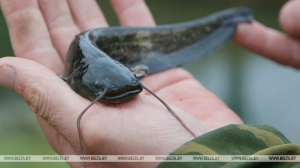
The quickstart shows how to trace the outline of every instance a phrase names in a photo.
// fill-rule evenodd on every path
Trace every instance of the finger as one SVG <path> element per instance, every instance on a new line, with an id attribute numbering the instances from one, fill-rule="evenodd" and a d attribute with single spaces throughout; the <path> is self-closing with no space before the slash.
<path id="1" fill-rule="evenodd" d="M 45 0 L 39 0 L 39 5 L 45 19 L 51 38 L 54 46 L 57 50 L 63 62 L 65 62 L 66 53 L 67 53 L 69 46 L 71 42 L 74 38 L 76 34 L 80 32 L 73 20 L 72 15 L 68 6 L 68 3 L 64 0 L 57 0 L 53 1 Z"/>
<path id="2" fill-rule="evenodd" d="M 279 17 L 279 19 L 283 29 L 288 33 L 293 36 L 300 38 L 300 1 L 288 1 L 283 7 L 281 10 Z"/>
<path id="3" fill-rule="evenodd" d="M 74 19 L 81 31 L 84 31 L 90 29 L 101 27 L 107 27 L 108 25 L 104 16 L 95 0 L 90 0 L 86 1 L 80 0 L 68 0 Z"/>
<path id="4" fill-rule="evenodd" d="M 79 148 L 78 135 L 76 125 L 76 121 L 81 109 L 83 109 L 91 102 L 79 96 L 54 73 L 50 70 L 35 62 L 27 59 L 8 57 L 0 59 L 0 85 L 11 88 L 23 98 L 29 106 L 36 114 L 38 116 L 42 118 L 66 139 L 74 149 L 78 149 L 77 154 L 80 150 Z"/>
<path id="5" fill-rule="evenodd" d="M 38 3 L 34 0 L 24 0 L 20 1 L 14 0 L 1 0 L 1 8 L 5 17 L 9 31 L 12 45 L 14 52 L 17 57 L 27 58 L 38 62 L 44 65 L 58 73 L 63 72 L 63 64 L 56 51 L 52 45 L 50 37 L 48 33 L 46 25 L 44 21 L 41 13 L 38 7 Z"/>
<path id="6" fill-rule="evenodd" d="M 296 68 L 300 68 L 300 42 L 295 39 L 285 35 L 278 31 L 268 28 L 257 22 L 253 22 L 252 24 L 239 24 L 237 31 L 234 37 L 234 39 L 237 43 L 253 52 L 257 53 L 284 65 L 288 65 L 292 66 Z"/>
<path id="7" fill-rule="evenodd" d="M 121 25 L 124 26 L 155 26 L 155 23 L 153 18 L 149 9 L 143 0 L 125 0 L 127 1 L 121 0 L 111 0 L 111 3 L 119 19 Z"/>

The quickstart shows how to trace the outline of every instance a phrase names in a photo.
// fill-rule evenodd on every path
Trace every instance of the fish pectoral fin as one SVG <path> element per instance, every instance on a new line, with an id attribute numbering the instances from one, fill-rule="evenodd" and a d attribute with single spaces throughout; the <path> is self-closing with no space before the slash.
<path id="1" fill-rule="evenodd" d="M 143 65 L 138 65 L 131 68 L 131 69 L 135 74 L 138 78 L 139 78 L 147 76 L 149 68 L 147 67 L 149 66 Z"/>

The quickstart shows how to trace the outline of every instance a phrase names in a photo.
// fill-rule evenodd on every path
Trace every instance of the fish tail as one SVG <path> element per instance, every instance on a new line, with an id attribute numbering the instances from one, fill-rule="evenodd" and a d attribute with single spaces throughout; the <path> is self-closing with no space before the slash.
<path id="1" fill-rule="evenodd" d="M 221 13 L 222 13 L 219 18 L 223 25 L 226 26 L 230 26 L 235 25 L 239 23 L 251 23 L 254 19 L 253 15 L 252 14 L 252 10 L 246 7 L 236 7 L 220 12 Z"/>

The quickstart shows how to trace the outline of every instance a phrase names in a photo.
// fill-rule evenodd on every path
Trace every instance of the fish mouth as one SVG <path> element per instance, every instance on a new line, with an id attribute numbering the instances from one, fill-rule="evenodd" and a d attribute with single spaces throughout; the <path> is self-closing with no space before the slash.
<path id="1" fill-rule="evenodd" d="M 127 100 L 129 100 L 133 98 L 139 93 L 143 90 L 142 89 L 141 87 L 132 87 L 134 88 L 130 87 L 131 88 L 127 87 L 128 88 L 125 88 L 119 91 L 117 91 L 110 93 L 106 96 L 103 98 L 109 101 L 115 100 L 115 102 L 123 102 Z"/>

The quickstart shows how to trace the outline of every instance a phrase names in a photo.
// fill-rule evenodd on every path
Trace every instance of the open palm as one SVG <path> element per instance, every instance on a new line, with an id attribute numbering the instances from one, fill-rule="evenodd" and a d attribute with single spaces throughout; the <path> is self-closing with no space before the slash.
<path id="1" fill-rule="evenodd" d="M 78 95 L 64 82 L 55 74 L 63 74 L 65 57 L 69 45 L 76 34 L 88 29 L 107 26 L 106 22 L 95 1 L 69 0 L 58 0 L 54 1 L 44 0 L 0 0 L 2 10 L 5 16 L 9 30 L 14 53 L 18 58 L 7 57 L 0 60 L 0 73 L 5 74 L 7 78 L 6 82 L 1 81 L 1 84 L 14 90 L 23 98 L 37 115 L 38 120 L 51 146 L 60 154 L 81 154 L 79 144 L 76 123 L 78 115 L 88 105 L 90 101 Z M 143 92 L 135 99 L 124 103 L 111 105 L 97 104 L 91 107 L 81 120 L 81 124 L 85 154 L 168 154 L 189 140 L 194 138 L 163 105 L 147 92 Z M 188 73 L 180 68 L 176 68 L 143 78 L 141 82 L 149 88 L 170 105 L 174 110 L 198 136 L 222 126 L 233 123 L 242 123 L 238 116 L 213 94 L 207 90 Z M 122 26 L 154 26 L 154 22 L 150 13 L 143 1 L 139 0 L 110 0 Z M 73 167 L 81 167 L 80 163 L 68 163 Z M 133 162 L 127 164 L 132 167 Z M 104 164 L 114 164 L 112 163 L 100 163 Z"/>

